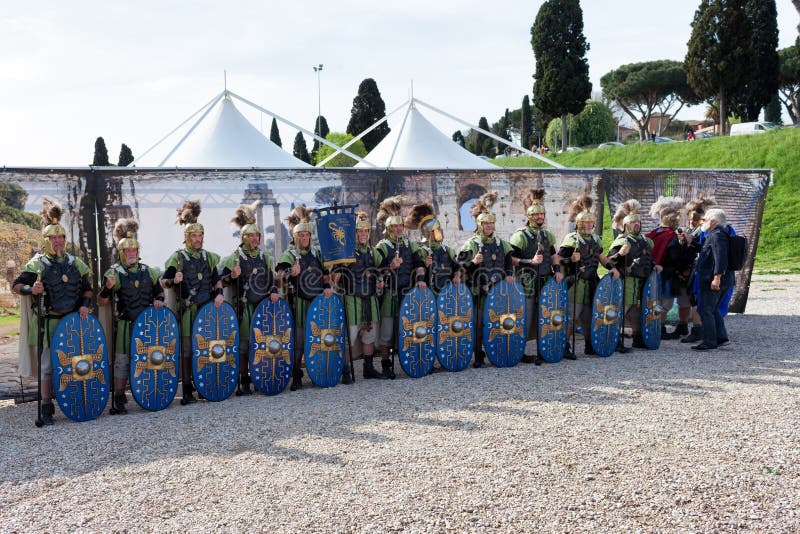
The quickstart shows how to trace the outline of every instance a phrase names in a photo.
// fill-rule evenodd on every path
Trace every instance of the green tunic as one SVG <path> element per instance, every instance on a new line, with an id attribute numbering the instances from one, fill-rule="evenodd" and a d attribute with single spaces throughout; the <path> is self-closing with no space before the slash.
<path id="1" fill-rule="evenodd" d="M 310 249 L 301 249 L 291 246 L 279 256 L 278 264 L 279 268 L 283 264 L 288 265 L 287 272 L 295 262 L 299 260 L 300 255 L 304 256 L 311 253 L 319 262 L 320 268 L 322 268 L 323 262 L 323 258 L 320 249 L 315 247 Z M 293 308 L 294 318 L 294 323 L 296 328 L 304 328 L 308 311 L 311 305 L 311 301 L 308 301 L 295 294 L 292 299 L 294 304 Z M 284 296 L 287 296 L 284 292 Z"/>
<path id="2" fill-rule="evenodd" d="M 222 259 L 220 265 L 221 275 L 224 268 L 231 272 L 235 266 L 239 264 L 240 256 L 239 257 L 240 250 L 253 259 L 259 255 L 260 249 L 250 249 L 242 245 L 230 254 Z M 240 306 L 240 310 L 236 310 L 240 313 L 240 336 L 245 334 L 249 335 L 251 323 L 255 308 L 255 304 L 248 302 L 245 306 Z M 265 254 L 264 259 L 268 270 L 272 271 L 274 270 L 272 258 Z M 236 282 L 233 278 L 231 284 Z"/>
<path id="3" fill-rule="evenodd" d="M 347 320 L 349 325 L 368 325 L 369 323 L 376 324 L 380 322 L 380 309 L 377 295 L 372 295 L 366 298 L 344 294 L 343 299 L 346 311 Z M 363 253 L 368 252 L 369 246 L 365 245 L 357 247 L 358 252 Z M 376 266 L 380 259 L 373 248 L 372 251 L 373 260 Z M 368 321 L 364 318 L 368 315 L 372 319 Z"/>
<path id="4" fill-rule="evenodd" d="M 191 335 L 192 325 L 197 315 L 198 309 L 197 304 L 193 304 L 187 308 L 183 308 L 181 322 L 181 333 L 182 337 L 187 337 Z M 175 251 L 170 255 L 165 264 L 166 270 L 173 266 L 177 271 L 182 271 L 183 259 L 179 251 Z M 208 262 L 212 273 L 216 271 L 220 261 L 220 255 L 209 251 L 205 251 Z M 196 251 L 187 247 L 183 250 L 194 259 L 202 254 L 203 250 Z M 178 301 L 177 305 L 179 308 L 183 305 Z"/>
<path id="5" fill-rule="evenodd" d="M 528 247 L 531 237 L 528 232 L 533 232 L 536 234 L 543 232 L 548 242 L 554 247 L 556 242 L 555 236 L 551 231 L 546 229 L 532 228 L 529 225 L 516 230 L 510 237 L 509 242 L 517 249 L 524 252 Z M 527 298 L 534 295 L 536 290 L 536 276 L 525 276 L 519 278 L 525 292 Z M 539 283 L 542 287 L 551 276 L 540 277 Z M 518 272 L 521 267 L 517 267 Z M 523 258 L 527 260 L 532 258 Z"/>
<path id="6" fill-rule="evenodd" d="M 385 291 L 381 303 L 381 317 L 398 317 L 401 303 L 397 290 L 389 290 Z M 389 244 L 389 238 L 384 238 L 375 246 L 374 251 L 376 266 L 380 266 L 383 261 L 389 256 L 390 252 L 388 248 Z M 416 243 L 406 238 L 400 238 L 402 239 L 391 241 L 396 245 L 405 240 L 411 250 L 412 255 L 416 255 L 419 259 L 424 261 L 426 255 L 423 249 Z M 416 275 L 412 269 L 411 278 L 413 281 Z"/>
<path id="7" fill-rule="evenodd" d="M 61 263 L 67 260 L 68 254 L 60 258 L 39 253 L 29 260 L 23 268 L 23 272 L 26 272 L 40 275 L 44 272 L 45 266 L 40 258 L 45 257 L 52 263 Z M 50 318 L 45 320 L 44 325 L 44 348 L 49 348 L 53 333 L 60 321 L 60 318 Z M 30 345 L 35 346 L 37 342 L 38 333 L 38 310 L 33 305 L 36 313 L 32 314 L 32 318 L 28 332 L 28 341 Z M 86 276 L 89 272 L 89 267 L 79 258 L 73 256 L 74 260 L 73 264 L 79 272 L 80 276 Z M 36 302 L 34 297 L 33 302 Z"/>
<path id="8" fill-rule="evenodd" d="M 114 349 L 117 354 L 124 354 L 129 355 L 130 351 L 131 327 L 131 321 L 119 318 L 116 323 L 115 345 Z M 117 279 L 112 290 L 116 291 L 120 289 L 121 285 L 116 269 L 112 266 L 104 275 L 104 285 L 107 278 L 112 275 Z M 158 284 L 158 280 L 161 274 L 159 268 L 147 267 L 150 278 L 154 285 Z M 137 272 L 142 264 L 138 263 L 125 269 L 131 273 Z M 110 305 L 114 305 L 113 301 Z"/>
<path id="9" fill-rule="evenodd" d="M 569 303 L 592 304 L 593 294 L 593 290 L 596 284 L 589 284 L 590 281 L 582 278 L 577 278 L 577 283 L 572 285 L 568 291 Z M 565 236 L 559 248 L 567 248 L 577 250 L 579 245 L 577 232 L 571 232 Z M 603 246 L 602 241 L 602 237 L 596 234 L 591 235 L 598 247 L 602 250 Z M 577 291 L 577 301 L 575 295 L 575 291 Z"/>

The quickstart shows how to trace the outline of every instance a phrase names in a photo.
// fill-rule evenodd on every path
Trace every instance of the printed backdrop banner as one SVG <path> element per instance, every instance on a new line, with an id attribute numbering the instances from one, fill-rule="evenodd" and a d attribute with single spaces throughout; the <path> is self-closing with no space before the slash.
<path id="1" fill-rule="evenodd" d="M 202 209 L 199 221 L 205 227 L 205 248 L 225 256 L 233 251 L 241 241 L 237 229 L 230 221 L 238 205 L 258 202 L 257 223 L 263 232 L 262 247 L 275 260 L 291 241 L 284 220 L 297 204 L 313 207 L 350 204 L 368 213 L 374 222 L 379 202 L 387 196 L 402 195 L 405 215 L 415 203 L 431 201 L 444 230 L 445 242 L 458 247 L 474 232 L 475 224 L 468 212 L 472 203 L 484 193 L 495 190 L 500 198 L 494 207 L 497 235 L 506 238 L 526 223 L 522 201 L 529 189 L 544 187 L 547 224 L 559 240 L 572 229 L 567 217 L 570 203 L 581 193 L 594 197 L 598 233 L 602 233 L 604 201 L 607 197 L 612 214 L 620 202 L 632 197 L 641 201 L 644 232 L 658 225 L 646 215 L 658 195 L 679 195 L 688 201 L 700 193 L 714 197 L 728 214 L 736 232 L 748 236 L 750 250 L 746 267 L 737 274 L 737 283 L 730 309 L 734 312 L 744 312 L 770 174 L 770 170 L 572 169 L 425 170 L 313 169 L 287 170 L 252 169 L 248 170 L 101 168 L 70 169 L 0 168 L 0 187 L 14 204 L 0 214 L 0 229 L 14 229 L 15 246 L 0 246 L 1 261 L 14 260 L 18 268 L 25 262 L 10 256 L 22 249 L 28 257 L 39 240 L 38 224 L 33 214 L 38 214 L 45 195 L 61 202 L 65 208 L 64 223 L 70 248 L 91 266 L 94 282 L 114 261 L 113 225 L 121 217 L 134 217 L 138 220 L 142 262 L 162 268 L 168 255 L 183 246 L 183 230 L 175 223 L 176 211 L 185 200 L 200 200 Z M 373 227 L 372 242 L 379 240 L 383 229 Z M 418 238 L 417 231 L 407 231 L 412 239 Z M 19 245 L 20 241 L 33 245 L 27 249 Z"/>

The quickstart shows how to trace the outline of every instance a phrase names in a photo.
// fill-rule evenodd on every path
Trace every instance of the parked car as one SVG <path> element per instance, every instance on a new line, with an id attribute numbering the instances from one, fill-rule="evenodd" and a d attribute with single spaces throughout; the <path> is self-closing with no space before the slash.
<path id="1" fill-rule="evenodd" d="M 730 136 L 740 135 L 759 134 L 776 128 L 776 125 L 770 122 L 765 122 L 747 122 L 732 124 L 730 130 Z"/>
<path id="2" fill-rule="evenodd" d="M 620 142 L 613 141 L 611 142 L 606 142 L 601 144 L 596 148 L 620 147 L 626 146 L 624 144 Z"/>
<path id="3" fill-rule="evenodd" d="M 674 142 L 676 141 L 672 139 L 667 137 L 659 136 L 654 138 L 647 141 L 649 143 L 665 143 Z"/>
<path id="4" fill-rule="evenodd" d="M 715 136 L 712 133 L 708 132 L 701 132 L 695 134 L 695 139 L 699 139 L 711 138 Z"/>

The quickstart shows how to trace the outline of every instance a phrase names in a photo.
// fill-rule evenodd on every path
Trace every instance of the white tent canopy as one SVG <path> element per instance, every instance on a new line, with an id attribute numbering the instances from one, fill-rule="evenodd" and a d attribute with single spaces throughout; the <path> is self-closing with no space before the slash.
<path id="1" fill-rule="evenodd" d="M 177 167 L 192 168 L 208 167 L 221 168 L 261 167 L 266 168 L 305 168 L 311 166 L 296 158 L 272 142 L 258 131 L 241 113 L 230 98 L 231 94 L 226 90 L 201 110 L 203 114 L 182 137 L 178 143 L 162 158 L 148 157 L 149 150 L 132 164 L 139 166 Z"/>
<path id="2" fill-rule="evenodd" d="M 421 114 L 416 104 L 421 105 L 430 110 L 473 129 L 497 141 L 542 160 L 560 169 L 562 165 L 485 130 L 461 120 L 412 96 L 409 100 L 343 146 L 344 150 L 386 120 L 391 115 L 405 107 L 405 112 L 401 126 L 392 130 L 356 167 L 364 167 L 370 165 L 381 168 L 408 169 L 497 169 L 497 166 L 469 152 L 440 131 Z M 324 164 L 326 160 L 317 165 Z"/>
<path id="3" fill-rule="evenodd" d="M 421 114 L 411 98 L 408 104 L 401 126 L 393 130 L 364 158 L 377 167 L 388 168 L 399 168 L 474 169 L 496 169 L 496 166 L 466 150 L 440 131 Z M 364 167 L 361 162 L 355 167 Z"/>

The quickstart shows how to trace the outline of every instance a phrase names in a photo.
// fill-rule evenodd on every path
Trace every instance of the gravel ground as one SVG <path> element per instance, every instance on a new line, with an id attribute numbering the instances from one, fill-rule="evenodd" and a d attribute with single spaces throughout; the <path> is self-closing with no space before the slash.
<path id="1" fill-rule="evenodd" d="M 757 276 L 751 288 L 747 314 L 728 317 L 731 346 L 699 354 L 677 341 L 665 342 L 657 352 L 637 351 L 604 359 L 585 357 L 552 365 L 439 373 L 418 380 L 364 381 L 327 390 L 312 388 L 271 398 L 259 396 L 182 407 L 176 402 L 165 411 L 148 414 L 134 407 L 130 413 L 80 424 L 68 422 L 59 412 L 55 427 L 35 429 L 35 405 L 0 400 L 0 531 L 172 531 L 194 529 L 232 531 L 531 531 L 665 530 L 696 531 L 800 531 L 800 424 L 797 389 L 800 385 L 800 359 L 796 343 L 800 322 L 800 276 Z"/>

